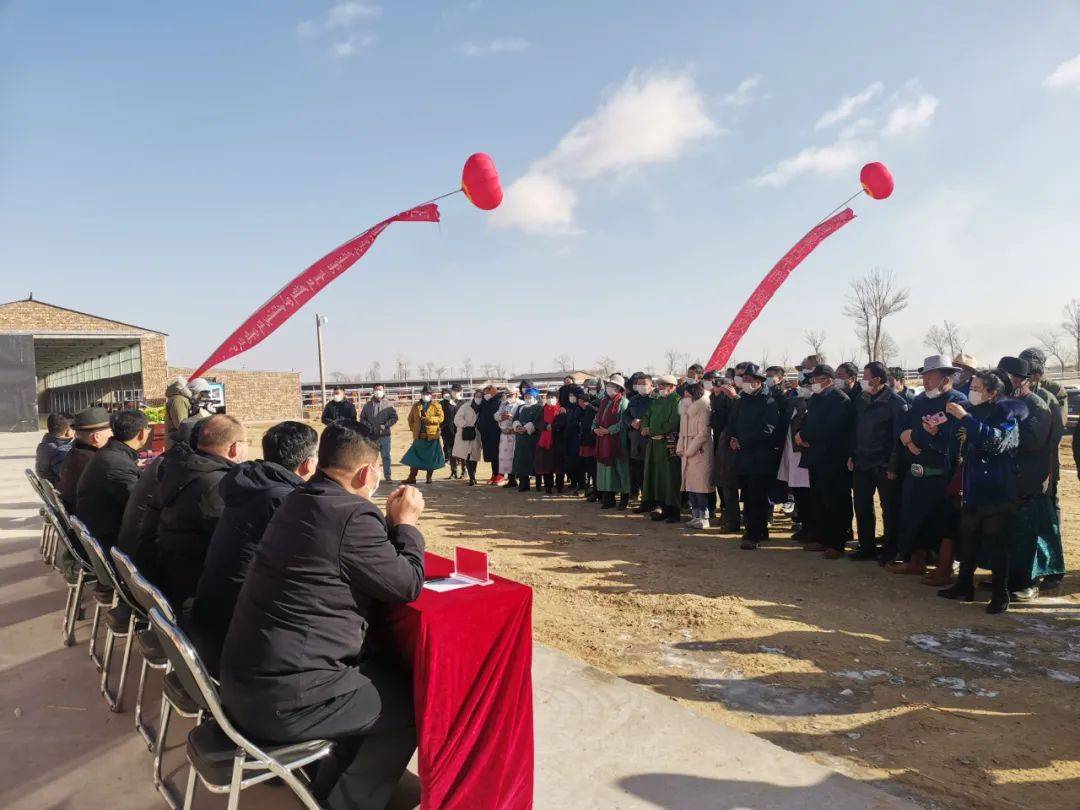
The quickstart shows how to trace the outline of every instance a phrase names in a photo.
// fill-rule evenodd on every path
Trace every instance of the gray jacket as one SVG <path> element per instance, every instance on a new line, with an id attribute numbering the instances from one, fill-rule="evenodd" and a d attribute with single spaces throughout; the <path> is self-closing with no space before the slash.
<path id="1" fill-rule="evenodd" d="M 392 427 L 398 420 L 398 415 L 394 406 L 385 400 L 370 399 L 362 408 L 359 419 L 360 424 L 370 431 L 370 436 L 376 439 L 390 436 Z"/>

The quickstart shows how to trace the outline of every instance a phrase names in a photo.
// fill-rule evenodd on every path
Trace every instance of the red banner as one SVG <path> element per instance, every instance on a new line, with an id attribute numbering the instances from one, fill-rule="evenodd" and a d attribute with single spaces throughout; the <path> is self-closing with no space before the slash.
<path id="1" fill-rule="evenodd" d="M 376 239 L 391 223 L 400 221 L 438 222 L 440 218 L 438 207 L 433 203 L 428 203 L 395 215 L 381 222 L 331 251 L 313 264 L 279 290 L 238 328 L 190 376 L 197 377 L 209 369 L 255 346 L 272 333 L 321 290 L 365 255 Z"/>
<path id="2" fill-rule="evenodd" d="M 855 215 L 850 208 L 846 209 L 817 225 L 783 256 L 758 285 L 739 311 L 725 332 L 706 366 L 706 370 L 720 370 L 724 368 L 740 340 L 769 301 L 795 268 L 825 239 L 853 219 Z"/>

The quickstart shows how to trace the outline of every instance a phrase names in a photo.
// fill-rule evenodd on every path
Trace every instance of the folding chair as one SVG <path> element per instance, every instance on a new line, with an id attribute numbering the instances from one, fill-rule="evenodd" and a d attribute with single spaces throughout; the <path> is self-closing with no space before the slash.
<path id="1" fill-rule="evenodd" d="M 117 596 L 111 585 L 110 579 L 95 567 L 95 558 L 103 555 L 99 545 L 96 554 L 87 543 L 91 539 L 97 546 L 97 541 L 93 539 L 83 523 L 76 516 L 68 516 L 67 521 L 70 528 L 75 547 L 81 549 L 81 556 L 89 565 L 95 579 L 94 585 L 90 590 L 94 605 L 88 649 L 88 654 L 99 672 L 103 670 L 104 658 L 98 651 L 98 635 L 104 619 L 113 608 L 117 607 Z"/>
<path id="2" fill-rule="evenodd" d="M 110 551 L 116 573 L 120 582 L 131 598 L 131 605 L 140 625 L 146 625 L 145 629 L 138 630 L 135 634 L 135 642 L 142 657 L 135 706 L 135 727 L 153 753 L 156 749 L 156 733 L 143 720 L 143 700 L 147 670 L 166 670 L 169 664 L 155 633 L 148 626 L 149 621 L 145 605 L 155 606 L 156 602 L 148 590 L 153 586 L 142 576 L 129 556 L 114 546 Z"/>
<path id="3" fill-rule="evenodd" d="M 69 517 L 58 494 L 49 481 L 41 481 L 42 491 L 46 500 L 50 517 L 54 521 L 54 530 L 62 546 L 66 549 L 71 559 L 71 565 L 60 569 L 67 588 L 67 596 L 64 621 L 62 627 L 62 643 L 66 646 L 71 646 L 74 642 L 74 626 L 79 614 L 84 586 L 97 584 L 97 578 L 84 550 L 74 536 Z M 96 623 L 100 613 L 95 609 L 95 625 L 92 632 L 96 636 Z"/>
<path id="4" fill-rule="evenodd" d="M 113 604 L 104 614 L 104 624 L 106 631 L 104 651 L 102 655 L 100 690 L 111 711 L 117 712 L 121 710 L 131 650 L 138 616 L 132 606 L 133 598 L 124 589 L 102 547 L 79 519 L 75 517 L 70 519 L 77 537 L 87 552 L 99 582 L 107 584 L 113 594 Z M 114 695 L 108 688 L 109 671 L 113 650 L 118 639 L 124 639 L 124 649 L 117 691 Z"/>
<path id="5" fill-rule="evenodd" d="M 152 628 L 157 632 L 176 675 L 204 712 L 213 718 L 198 726 L 188 735 L 187 754 L 191 766 L 185 795 L 184 810 L 190 810 L 198 781 L 212 792 L 228 794 L 228 810 L 236 810 L 242 789 L 278 777 L 290 787 L 306 808 L 317 810 L 320 806 L 311 794 L 306 773 L 297 770 L 328 755 L 333 744 L 325 739 L 261 748 L 246 738 L 232 725 L 221 705 L 216 687 L 190 641 L 177 626 L 153 608 L 149 614 Z"/>
<path id="6" fill-rule="evenodd" d="M 193 720 L 198 724 L 202 721 L 203 710 L 186 690 L 170 665 L 161 641 L 160 634 L 151 627 L 138 635 L 138 641 L 144 656 L 136 707 L 136 726 L 154 753 L 153 780 L 155 786 L 173 810 L 179 810 L 181 802 L 171 791 L 162 774 L 162 761 L 169 725 L 174 714 Z M 176 622 L 175 614 L 166 597 L 140 573 L 128 557 L 114 548 L 112 553 L 122 580 L 128 587 L 136 603 L 146 615 L 155 610 L 172 624 Z M 161 710 L 156 737 L 150 742 L 149 730 L 141 722 L 141 705 L 145 675 L 147 667 L 165 670 L 162 688 Z"/>
<path id="7" fill-rule="evenodd" d="M 42 502 L 42 506 L 39 509 L 39 514 L 42 519 L 42 529 L 39 547 L 43 562 L 48 565 L 52 565 L 55 542 L 52 519 L 47 510 L 50 508 L 42 487 L 40 478 L 35 471 L 29 468 L 25 468 L 24 472 L 35 492 Z"/>

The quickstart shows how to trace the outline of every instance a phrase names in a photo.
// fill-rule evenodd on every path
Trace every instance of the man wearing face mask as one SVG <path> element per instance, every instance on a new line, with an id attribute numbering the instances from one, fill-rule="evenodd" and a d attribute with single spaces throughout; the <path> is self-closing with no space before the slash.
<path id="1" fill-rule="evenodd" d="M 360 424 L 363 432 L 380 446 L 383 468 L 383 478 L 387 483 L 392 483 L 391 474 L 391 430 L 398 420 L 398 416 L 395 406 L 387 401 L 385 397 L 385 388 L 381 385 L 374 385 L 372 397 L 363 407 L 360 414 Z"/>
<path id="2" fill-rule="evenodd" d="M 409 412 L 408 423 L 413 436 L 413 443 L 400 462 L 409 468 L 409 475 L 405 483 L 415 485 L 419 469 L 426 472 L 426 483 L 431 484 L 434 471 L 446 465 L 441 445 L 441 426 L 444 421 L 444 415 L 439 402 L 434 402 L 431 387 L 426 385 L 422 388 L 420 400 L 413 405 Z"/>
<path id="3" fill-rule="evenodd" d="M 676 443 L 680 420 L 679 405 L 682 398 L 677 391 L 677 379 L 670 374 L 657 378 L 658 396 L 654 399 L 641 424 L 641 434 L 647 439 L 642 500 L 644 505 L 650 506 L 652 520 L 676 523 L 680 522 L 681 504 L 681 460 L 669 449 L 669 443 Z"/>
<path id="4" fill-rule="evenodd" d="M 1013 398 L 1027 405 L 1028 415 L 1019 424 L 1019 443 L 1015 459 L 1015 482 L 1018 499 L 1016 511 L 1009 518 L 1006 528 L 1010 550 L 1009 575 L 1010 601 L 1026 602 L 1038 597 L 1041 578 L 1059 579 L 1064 571 L 1059 525 L 1049 490 L 1053 468 L 1050 453 L 1054 431 L 1054 415 L 1044 399 L 1032 390 L 1030 363 L 1022 357 L 1002 357 L 997 368 L 1008 376 Z"/>
<path id="5" fill-rule="evenodd" d="M 854 429 L 848 466 L 853 473 L 854 504 L 859 546 L 848 558 L 856 561 L 877 560 L 879 552 L 876 540 L 876 518 L 874 508 L 875 491 L 880 500 L 884 523 L 884 546 L 895 549 L 897 525 L 899 518 L 899 493 L 896 469 L 899 463 L 899 432 L 905 425 L 907 404 L 888 384 L 888 371 L 880 362 L 871 362 L 864 367 L 861 393 L 856 397 Z"/>
<path id="6" fill-rule="evenodd" d="M 289 494 L 268 524 L 238 598 L 225 641 L 221 665 L 221 697 L 230 717 L 246 735 L 276 745 L 322 738 L 335 741 L 331 755 L 317 764 L 312 789 L 321 806 L 337 809 L 386 806 L 415 749 L 416 733 L 409 677 L 365 643 L 378 603 L 406 603 L 419 597 L 424 579 L 424 540 L 418 526 L 425 502 L 414 487 L 401 486 L 386 498 L 386 517 L 372 501 L 380 482 L 378 446 L 358 433 L 337 424 L 325 429 L 319 442 L 317 474 Z"/>
<path id="7" fill-rule="evenodd" d="M 641 434 L 642 421 L 652 402 L 653 396 L 652 377 L 644 372 L 637 372 L 629 378 L 632 391 L 624 417 L 626 423 L 629 455 L 630 493 L 632 499 L 640 499 L 644 478 L 645 453 L 647 441 Z M 643 501 L 639 501 L 639 506 L 633 511 L 641 513 L 649 511 L 645 506 Z"/>
<path id="8" fill-rule="evenodd" d="M 688 367 L 685 377 L 678 385 L 676 390 L 680 397 L 684 396 L 686 386 L 701 380 L 704 374 L 704 370 L 702 365 L 695 363 Z"/>
<path id="9" fill-rule="evenodd" d="M 461 385 L 455 383 L 451 387 L 443 389 L 440 403 L 444 416 L 444 420 L 441 426 L 441 436 L 444 455 L 448 460 L 450 468 L 450 479 L 459 479 L 458 460 L 453 454 L 454 441 L 456 432 L 454 417 L 460 404 L 461 394 Z"/>
<path id="10" fill-rule="evenodd" d="M 503 396 L 494 382 L 488 381 L 482 387 L 482 401 L 477 426 L 480 435 L 483 451 L 483 459 L 491 465 L 492 476 L 487 481 L 487 485 L 498 486 L 503 484 L 511 470 L 501 468 L 499 448 L 502 433 L 502 426 L 496 418 L 503 401 Z"/>
<path id="11" fill-rule="evenodd" d="M 834 560 L 842 557 L 852 523 L 852 505 L 850 485 L 850 473 L 847 468 L 851 427 L 851 405 L 848 395 L 834 384 L 836 372 L 829 366 L 821 363 L 810 373 L 812 396 L 808 405 L 806 418 L 795 438 L 795 444 L 801 452 L 800 464 L 809 470 L 810 490 L 813 506 L 814 541 L 805 545 L 803 550 L 821 552 L 826 559 Z"/>
<path id="12" fill-rule="evenodd" d="M 323 425 L 328 425 L 339 422 L 352 426 L 356 423 L 357 415 L 356 409 L 353 403 L 347 399 L 344 391 L 341 387 L 337 387 L 333 389 L 331 400 L 325 404 L 321 419 Z"/>
<path id="13" fill-rule="evenodd" d="M 716 450 L 714 455 L 713 476 L 721 498 L 723 522 L 722 529 L 724 533 L 740 533 L 742 523 L 736 453 L 731 449 L 730 440 L 733 434 L 742 381 L 742 373 L 747 364 L 740 363 L 720 380 L 715 380 L 712 394 L 713 418 L 712 423 Z"/>
<path id="14" fill-rule="evenodd" d="M 766 376 L 755 363 L 747 363 L 743 369 L 739 403 L 735 416 L 734 430 L 730 433 L 729 444 L 736 457 L 736 468 L 743 500 L 743 513 L 746 529 L 740 547 L 745 550 L 756 550 L 760 543 L 768 540 L 769 495 L 770 487 L 775 480 L 779 461 L 781 416 L 776 400 L 765 391 Z"/>
<path id="15" fill-rule="evenodd" d="M 964 395 L 968 396 L 972 380 L 979 366 L 977 359 L 970 355 L 959 353 L 953 360 L 952 365 L 958 369 L 954 377 L 953 389 Z"/>
<path id="16" fill-rule="evenodd" d="M 924 390 L 911 405 L 900 434 L 902 448 L 898 457 L 906 472 L 903 477 L 898 548 L 894 550 L 886 545 L 880 559 L 884 562 L 895 557 L 887 568 L 894 573 L 925 575 L 928 551 L 938 549 L 944 535 L 950 532 L 955 516 L 955 511 L 947 490 L 954 468 L 954 459 L 950 449 L 958 422 L 948 419 L 945 410 L 950 402 L 967 405 L 967 398 L 952 389 L 952 376 L 956 370 L 943 355 L 935 355 L 926 358 L 921 369 Z"/>

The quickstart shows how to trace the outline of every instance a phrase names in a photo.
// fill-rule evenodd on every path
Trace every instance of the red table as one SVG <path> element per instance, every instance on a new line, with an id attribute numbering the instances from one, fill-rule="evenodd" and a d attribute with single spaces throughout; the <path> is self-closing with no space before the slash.
<path id="1" fill-rule="evenodd" d="M 533 715 L 531 669 L 531 588 L 493 575 L 494 583 L 439 594 L 426 589 L 415 602 L 389 607 L 386 616 L 390 638 L 413 673 L 422 807 L 426 810 L 522 810 L 533 807 Z M 451 560 L 428 553 L 425 562 L 428 578 L 450 575 L 453 566 Z"/>

